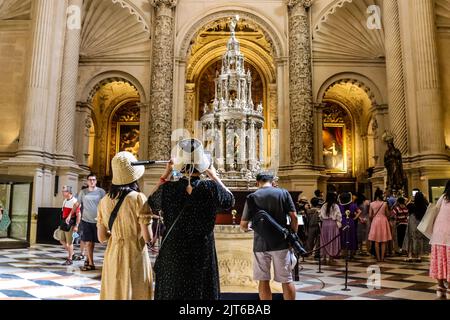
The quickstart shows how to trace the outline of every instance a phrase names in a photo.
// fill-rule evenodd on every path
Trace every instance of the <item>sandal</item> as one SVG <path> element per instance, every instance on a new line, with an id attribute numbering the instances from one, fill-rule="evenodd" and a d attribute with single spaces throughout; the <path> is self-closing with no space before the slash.
<path id="1" fill-rule="evenodd" d="M 82 271 L 90 271 L 95 270 L 95 266 L 93 265 L 86 265 L 88 266 L 84 266 L 79 269 Z"/>
<path id="2" fill-rule="evenodd" d="M 69 259 L 65 259 L 67 260 L 61 265 L 68 265 L 66 266 L 71 265 L 73 264 L 73 261 Z"/>
<path id="3" fill-rule="evenodd" d="M 436 291 L 437 298 L 442 299 L 440 298 L 444 298 L 445 295 L 447 290 L 445 288 L 439 287 L 438 287 Z"/>

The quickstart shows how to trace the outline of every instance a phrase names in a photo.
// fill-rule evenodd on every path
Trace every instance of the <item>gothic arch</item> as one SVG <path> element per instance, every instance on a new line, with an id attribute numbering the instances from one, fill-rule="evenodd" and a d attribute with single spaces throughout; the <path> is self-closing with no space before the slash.
<path id="1" fill-rule="evenodd" d="M 316 97 L 316 101 L 320 103 L 323 99 L 327 91 L 331 88 L 336 84 L 341 83 L 345 83 L 349 82 L 356 85 L 364 90 L 367 94 L 373 105 L 384 104 L 385 102 L 381 93 L 377 85 L 371 80 L 362 74 L 349 72 L 350 73 L 342 73 L 336 74 L 326 80 L 319 89 Z"/>
<path id="2" fill-rule="evenodd" d="M 108 71 L 96 75 L 88 82 L 83 91 L 82 97 L 86 102 L 91 103 L 94 96 L 99 89 L 104 85 L 109 83 L 118 82 L 124 82 L 129 84 L 138 91 L 140 98 L 140 102 L 146 102 L 147 100 L 144 88 L 140 82 L 135 77 L 128 73 L 121 71 Z"/>
<path id="3" fill-rule="evenodd" d="M 218 19 L 227 18 L 237 15 L 243 18 L 253 21 L 261 27 L 266 38 L 269 39 L 274 49 L 275 58 L 282 57 L 287 55 L 287 42 L 286 37 L 283 37 L 281 32 L 276 28 L 269 18 L 253 10 L 239 6 L 223 6 L 203 13 L 193 20 L 189 24 L 182 27 L 181 30 L 187 30 L 181 33 L 177 38 L 175 50 L 176 56 L 183 60 L 187 59 L 191 42 L 201 30 L 207 24 Z"/>

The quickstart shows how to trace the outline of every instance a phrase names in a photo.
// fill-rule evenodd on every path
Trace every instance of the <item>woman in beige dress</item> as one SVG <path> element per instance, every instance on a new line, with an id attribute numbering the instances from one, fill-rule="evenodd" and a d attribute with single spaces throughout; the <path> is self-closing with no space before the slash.
<path id="1" fill-rule="evenodd" d="M 98 209 L 98 238 L 101 243 L 107 243 L 107 248 L 105 254 L 102 275 L 100 299 L 105 300 L 149 300 L 153 297 L 151 264 L 146 244 L 151 242 L 151 226 L 152 216 L 148 210 L 141 210 L 147 200 L 146 196 L 140 192 L 137 182 L 143 175 L 145 167 L 132 167 L 130 163 L 138 160 L 129 152 L 121 152 L 114 157 L 112 164 L 113 178 L 111 192 L 100 201 Z M 119 209 L 110 232 L 110 217 L 116 205 L 123 196 L 124 200 Z"/>

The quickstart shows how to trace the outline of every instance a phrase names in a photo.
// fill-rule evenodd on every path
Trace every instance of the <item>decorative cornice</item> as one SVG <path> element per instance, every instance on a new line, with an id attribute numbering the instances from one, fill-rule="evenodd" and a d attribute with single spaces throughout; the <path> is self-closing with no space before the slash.
<path id="1" fill-rule="evenodd" d="M 312 3 L 312 0 L 288 0 L 287 2 L 287 6 L 290 8 L 292 8 L 298 5 L 300 5 L 306 8 L 307 8 L 311 7 Z"/>
<path id="2" fill-rule="evenodd" d="M 150 29 L 148 24 L 143 15 L 139 13 L 137 8 L 136 8 L 131 4 L 124 0 L 112 0 L 113 4 L 118 3 L 120 4 L 122 8 L 125 8 L 129 10 L 130 14 L 134 15 L 137 18 L 138 22 L 142 23 L 144 26 L 144 30 L 149 33 L 150 33 Z"/>
<path id="3" fill-rule="evenodd" d="M 173 8 L 177 6 L 177 4 L 178 0 L 150 0 L 150 4 L 156 8 L 157 8 L 163 5 L 168 6 L 166 7 Z"/>

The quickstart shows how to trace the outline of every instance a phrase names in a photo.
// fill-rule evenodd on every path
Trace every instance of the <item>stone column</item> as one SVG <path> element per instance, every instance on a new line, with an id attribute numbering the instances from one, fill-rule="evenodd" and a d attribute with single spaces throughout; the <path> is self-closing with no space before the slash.
<path id="1" fill-rule="evenodd" d="M 418 125 L 418 134 L 420 153 L 423 158 L 438 159 L 447 159 L 444 140 L 443 115 L 441 104 L 439 69 L 436 30 L 434 4 L 434 0 L 412 0 L 410 3 L 412 18 L 411 29 L 411 34 L 413 38 L 416 69 L 416 81 L 417 113 L 420 118 Z"/>
<path id="2" fill-rule="evenodd" d="M 45 111 L 47 108 L 49 93 L 49 83 L 50 65 L 52 46 L 52 31 L 54 16 L 55 1 L 51 0 L 35 0 L 33 2 L 34 8 L 31 51 L 31 63 L 29 76 L 29 80 L 27 86 L 27 98 L 24 110 L 19 146 L 17 154 L 18 157 L 41 157 L 43 153 L 45 137 Z"/>
<path id="3" fill-rule="evenodd" d="M 218 137 L 219 141 L 219 153 L 217 156 L 218 165 L 218 169 L 222 170 L 223 171 L 225 167 L 226 148 L 226 144 L 225 137 L 226 137 L 225 132 L 226 128 L 225 127 L 225 123 L 223 119 L 220 119 L 219 122 L 219 128 L 218 126 L 219 133 Z"/>
<path id="4" fill-rule="evenodd" d="M 187 83 L 185 86 L 185 107 L 184 128 L 193 134 L 192 133 L 193 129 L 194 128 L 193 123 L 195 104 L 195 84 L 193 83 Z"/>
<path id="5" fill-rule="evenodd" d="M 386 60 L 386 65 L 389 109 L 389 117 L 390 129 L 395 138 L 395 145 L 405 156 L 408 152 L 408 138 L 406 112 L 406 105 L 405 84 L 403 64 L 403 55 L 400 29 L 399 10 L 397 0 L 384 0 L 383 13 L 385 32 Z"/>
<path id="6" fill-rule="evenodd" d="M 290 164 L 307 168 L 313 167 L 313 113 L 312 94 L 311 47 L 310 30 L 308 9 L 311 4 L 311 0 L 288 0 L 289 14 L 289 67 L 290 117 L 291 121 L 290 128 Z"/>
<path id="7" fill-rule="evenodd" d="M 250 120 L 250 124 L 249 141 L 249 157 L 250 169 L 254 171 L 256 156 L 256 133 L 255 122 L 254 120 Z"/>
<path id="8" fill-rule="evenodd" d="M 244 168 L 247 160 L 246 154 L 247 156 L 246 144 L 246 140 L 247 132 L 246 127 L 247 129 L 247 123 L 246 121 L 242 121 L 241 123 L 240 134 L 240 148 L 239 152 L 240 154 L 239 165 L 243 166 Z"/>
<path id="9" fill-rule="evenodd" d="M 71 26 L 67 25 L 64 47 L 63 69 L 62 74 L 57 127 L 57 138 L 56 151 L 57 159 L 74 162 L 75 128 L 76 102 L 79 64 L 79 56 L 81 40 L 81 29 L 76 26 Z M 69 0 L 68 5 L 79 8 L 80 12 L 83 4 L 83 0 Z"/>
<path id="10" fill-rule="evenodd" d="M 154 23 L 155 23 L 155 30 L 153 38 L 153 45 L 150 109 L 152 119 L 150 125 L 149 135 L 152 140 L 149 146 L 149 158 L 155 160 L 166 160 L 170 158 L 171 154 L 172 113 L 173 107 L 173 83 L 174 61 L 174 38 L 175 32 L 174 9 L 177 4 L 177 0 L 150 0 L 150 4 L 155 7 L 156 11 Z"/>

